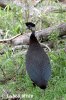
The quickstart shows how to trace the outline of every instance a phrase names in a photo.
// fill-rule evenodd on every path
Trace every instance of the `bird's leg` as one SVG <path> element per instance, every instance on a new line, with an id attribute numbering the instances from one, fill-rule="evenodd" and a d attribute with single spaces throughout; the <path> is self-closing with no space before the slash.
<path id="1" fill-rule="evenodd" d="M 36 84 L 34 82 L 32 83 L 35 88 L 36 86 Z"/>

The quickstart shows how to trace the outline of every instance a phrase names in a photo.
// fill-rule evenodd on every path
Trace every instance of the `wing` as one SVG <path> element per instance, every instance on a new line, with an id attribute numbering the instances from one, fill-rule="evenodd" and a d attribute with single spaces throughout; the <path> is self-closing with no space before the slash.
<path id="1" fill-rule="evenodd" d="M 51 70 L 50 63 L 49 59 L 47 55 L 44 51 L 43 48 L 39 47 L 41 46 L 39 45 L 36 47 L 35 45 L 34 49 L 32 44 L 32 48 L 29 47 L 26 57 L 26 68 L 29 75 L 31 79 L 35 81 L 35 82 L 38 81 L 39 83 L 39 80 L 43 82 L 43 80 L 44 80 L 48 81 L 51 75 Z"/>

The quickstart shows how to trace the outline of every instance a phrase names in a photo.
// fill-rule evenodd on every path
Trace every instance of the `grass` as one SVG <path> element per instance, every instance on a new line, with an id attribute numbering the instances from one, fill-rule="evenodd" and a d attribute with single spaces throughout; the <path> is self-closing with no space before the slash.
<path id="1" fill-rule="evenodd" d="M 24 97 L 25 96 L 24 100 L 31 100 L 31 98 L 29 98 L 32 94 L 32 100 L 66 100 L 66 53 L 63 49 L 65 45 L 65 39 L 62 44 L 59 44 L 58 49 L 60 50 L 56 51 L 54 49 L 49 53 L 48 53 L 51 63 L 52 75 L 50 81 L 49 81 L 47 89 L 45 91 L 40 89 L 39 87 L 34 88 L 30 79 L 26 71 L 25 64 L 25 56 L 23 55 L 19 55 L 20 50 L 16 51 L 13 55 L 13 52 L 12 52 L 10 47 L 7 45 L 2 45 L 1 43 L 0 48 L 0 49 L 4 49 L 5 53 L 6 54 L 0 55 L 0 67 L 3 69 L 6 76 L 7 78 L 8 76 L 11 77 L 12 75 L 12 79 L 9 81 L 6 82 L 8 83 L 2 84 L 0 82 L 0 98 L 2 95 L 6 98 L 7 91 L 9 95 L 19 95 Z M 6 34 L 5 34 L 4 38 L 5 38 L 12 36 L 16 34 L 25 32 L 25 27 L 23 26 L 25 22 L 23 18 L 22 11 L 21 13 L 21 8 L 17 8 L 15 5 L 10 12 L 8 9 L 2 10 L 0 8 L 0 28 L 4 30 Z M 48 17 L 46 18 L 50 19 L 50 23 L 54 17 L 54 24 L 57 23 L 57 19 L 59 24 L 60 19 L 59 18 L 59 15 L 62 20 L 63 18 L 63 23 L 65 20 L 65 13 L 61 18 L 61 16 L 62 15 L 54 13 L 56 14 L 53 15 L 53 14 L 48 15 Z M 1 68 L 0 71 L 0 79 L 2 79 L 4 78 Z M 52 15 L 52 19 L 51 18 Z M 52 38 L 53 40 L 53 37 Z"/>
<path id="2" fill-rule="evenodd" d="M 52 73 L 51 80 L 49 81 L 47 89 L 44 91 L 42 90 L 38 87 L 34 88 L 30 79 L 27 73 L 26 74 L 25 63 L 25 57 L 21 55 L 20 57 L 20 55 L 16 57 L 15 57 L 13 62 L 10 61 L 12 60 L 8 60 L 9 61 L 5 63 L 3 67 L 5 67 L 4 71 L 6 71 L 6 74 L 9 75 L 14 75 L 15 73 L 15 77 L 13 77 L 13 79 L 4 84 L 1 84 L 0 87 L 0 97 L 3 93 L 4 95 L 4 90 L 7 91 L 11 92 L 12 95 L 20 94 L 21 96 L 25 94 L 28 95 L 33 95 L 33 96 L 32 100 L 39 100 L 37 99 L 42 100 L 65 100 L 66 98 L 66 58 L 64 50 L 59 51 L 61 52 L 57 52 L 53 51 L 49 53 L 49 56 L 51 61 L 52 69 Z M 29 98 L 26 98 L 25 96 L 25 100 L 29 100 Z M 17 72 L 17 67 L 18 69 L 20 65 L 20 68 Z M 14 61 L 15 63 L 17 65 L 14 65 Z M 7 59 L 6 57 L 5 60 L 7 60 Z M 15 61 L 16 59 L 16 63 Z M 2 61 L 3 63 L 3 60 Z M 31 100 L 31 97 L 30 99 Z"/>

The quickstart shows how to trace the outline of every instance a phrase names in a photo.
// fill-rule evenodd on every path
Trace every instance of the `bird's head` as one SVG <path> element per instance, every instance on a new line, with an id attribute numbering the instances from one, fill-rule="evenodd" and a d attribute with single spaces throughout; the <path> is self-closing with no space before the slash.
<path id="1" fill-rule="evenodd" d="M 31 22 L 27 22 L 25 23 L 27 27 L 27 28 L 33 32 L 34 30 L 35 32 L 35 24 Z"/>

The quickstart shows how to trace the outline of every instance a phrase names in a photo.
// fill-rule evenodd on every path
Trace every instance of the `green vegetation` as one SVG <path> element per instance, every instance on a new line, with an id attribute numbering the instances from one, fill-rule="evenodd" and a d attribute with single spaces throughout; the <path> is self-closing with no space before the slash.
<path id="1" fill-rule="evenodd" d="M 56 34 L 54 35 L 55 32 L 53 32 L 53 34 L 49 37 L 51 41 L 53 41 L 57 43 L 57 48 L 52 50 L 52 51 L 48 53 L 51 63 L 52 70 L 52 74 L 51 79 L 48 84 L 46 91 L 44 91 L 38 88 L 39 87 L 34 88 L 30 79 L 28 75 L 27 74 L 25 66 L 25 55 L 18 53 L 22 51 L 18 50 L 13 53 L 11 48 L 10 45 L 4 44 L 0 44 L 0 50 L 4 50 L 6 52 L 2 55 L 0 55 L 0 80 L 7 79 L 7 77 L 11 78 L 11 80 L 6 80 L 8 81 L 3 83 L 3 84 L 0 82 L 0 98 L 3 94 L 4 98 L 7 91 L 9 91 L 12 95 L 15 94 L 19 94 L 21 95 L 25 93 L 26 94 L 32 94 L 33 96 L 32 100 L 66 100 L 66 51 L 64 49 L 65 44 L 65 40 L 59 40 L 57 39 L 58 35 Z M 7 8 L 9 8 L 7 5 L 6 9 L 2 10 L 0 7 L 0 29 L 3 29 L 5 33 L 4 38 L 12 37 L 13 36 L 19 33 L 22 33 L 26 31 L 25 28 L 25 22 L 23 17 L 23 13 L 20 7 L 13 6 L 11 11 Z M 43 16 L 41 16 L 46 18 L 49 22 L 50 23 L 51 21 L 51 26 L 57 23 L 60 23 L 60 20 L 62 20 L 62 22 L 66 22 L 66 13 L 63 13 L 63 15 L 58 13 L 57 14 L 51 13 L 51 14 Z M 28 99 L 30 98 L 26 98 L 23 100 L 30 100 Z M 47 26 L 48 22 L 45 26 L 46 28 Z M 62 41 L 62 44 L 59 42 Z"/>

